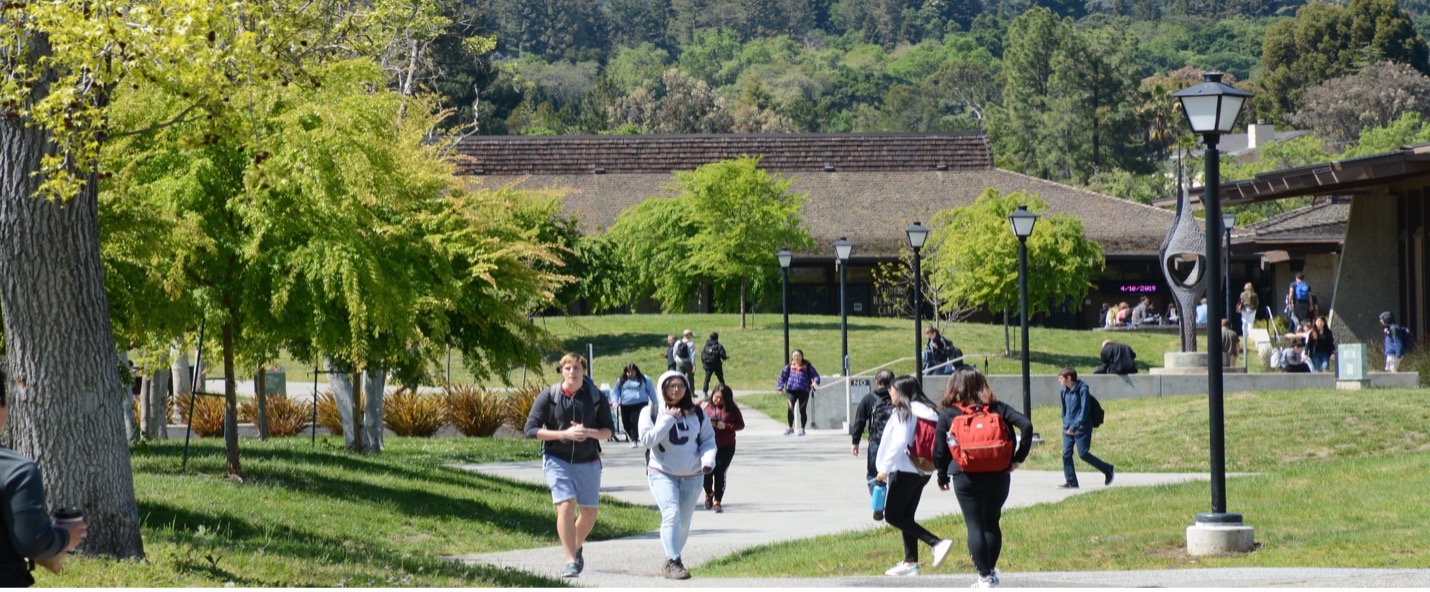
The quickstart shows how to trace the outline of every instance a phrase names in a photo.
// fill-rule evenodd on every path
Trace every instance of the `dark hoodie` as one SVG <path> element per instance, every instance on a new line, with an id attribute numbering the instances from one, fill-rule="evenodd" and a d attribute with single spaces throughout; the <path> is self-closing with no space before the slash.
<path id="1" fill-rule="evenodd" d="M 881 387 L 872 392 L 865 395 L 858 405 L 851 427 L 852 445 L 858 445 L 867 424 L 870 442 L 879 442 L 893 408 L 887 387 Z"/>
<path id="2" fill-rule="evenodd" d="M 1379 320 L 1385 328 L 1383 346 L 1385 355 L 1397 358 L 1402 358 L 1411 345 L 1404 342 L 1407 332 L 1401 326 L 1397 324 L 1394 315 L 1387 311 L 1379 314 Z"/>
<path id="3" fill-rule="evenodd" d="M 563 430 L 578 422 L 588 428 L 615 430 L 609 404 L 592 381 L 586 376 L 579 392 L 570 395 L 566 394 L 558 383 L 544 389 L 537 397 L 528 416 L 524 431 L 527 437 L 535 439 L 538 429 Z M 589 438 L 581 442 L 562 440 L 544 441 L 542 448 L 543 454 L 572 463 L 585 463 L 599 460 L 601 450 L 598 438 Z"/>

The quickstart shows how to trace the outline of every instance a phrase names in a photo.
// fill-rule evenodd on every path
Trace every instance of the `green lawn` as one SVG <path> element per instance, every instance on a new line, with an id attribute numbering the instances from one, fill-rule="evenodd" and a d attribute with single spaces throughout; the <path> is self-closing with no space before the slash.
<path id="1" fill-rule="evenodd" d="M 1185 553 L 1185 530 L 1196 513 L 1211 509 L 1207 481 L 1155 487 L 1115 487 L 1078 496 L 1063 502 L 1010 510 L 1003 519 L 1005 542 L 1000 568 L 1011 571 L 1156 569 L 1194 567 L 1310 566 L 1430 568 L 1430 532 L 1420 526 L 1430 517 L 1430 502 L 1423 493 L 1430 485 L 1430 412 L 1424 404 L 1425 390 L 1377 390 L 1352 393 L 1337 391 L 1230 393 L 1226 401 L 1226 458 L 1228 471 L 1257 473 L 1227 481 L 1228 510 L 1245 514 L 1261 546 L 1253 553 L 1231 557 L 1193 558 Z M 1107 402 L 1108 423 L 1097 432 L 1093 450 L 1125 472 L 1205 472 L 1208 465 L 1205 397 L 1187 396 Z M 878 574 L 896 559 L 900 542 L 893 529 L 880 528 L 787 542 L 748 550 L 702 566 L 697 576 L 810 576 Z M 960 550 L 941 571 L 972 572 L 962 541 L 965 530 L 960 516 L 948 515 L 923 521 L 934 532 L 957 541 Z M 1060 469 L 1060 442 L 1036 447 L 1025 467 L 1042 470 Z M 1035 408 L 1034 426 L 1055 426 L 1056 408 Z M 951 495 L 930 487 L 924 496 Z"/>
<path id="2" fill-rule="evenodd" d="M 41 585 L 72 587 L 182 587 L 235 585 L 270 587 L 351 587 L 562 586 L 557 580 L 483 566 L 466 566 L 440 557 L 556 545 L 553 511 L 547 487 L 505 480 L 444 467 L 448 463 L 539 460 L 537 443 L 526 439 L 387 438 L 387 450 L 376 456 L 353 455 L 341 450 L 342 438 L 322 438 L 314 448 L 306 437 L 266 441 L 242 440 L 244 484 L 225 479 L 221 440 L 205 439 L 194 442 L 187 470 L 180 469 L 181 441 L 153 443 L 134 448 L 135 483 L 148 560 L 120 562 L 77 556 L 62 576 L 38 575 Z M 655 511 L 606 498 L 592 539 L 602 540 L 649 532 L 659 526 Z"/>

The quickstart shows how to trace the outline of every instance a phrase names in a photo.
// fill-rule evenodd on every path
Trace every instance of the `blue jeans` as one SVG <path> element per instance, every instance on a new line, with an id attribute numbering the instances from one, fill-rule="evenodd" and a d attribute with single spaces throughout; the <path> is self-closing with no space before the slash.
<path id="1" fill-rule="evenodd" d="M 1311 365 L 1312 372 L 1327 372 L 1332 370 L 1330 366 L 1330 353 L 1314 353 L 1310 355 Z"/>
<path id="2" fill-rule="evenodd" d="M 1062 459 L 1066 483 L 1074 485 L 1079 484 L 1073 465 L 1073 458 L 1074 444 L 1076 447 L 1078 457 L 1106 475 L 1112 470 L 1112 466 L 1089 452 L 1092 435 L 1090 428 L 1074 436 L 1067 435 L 1065 430 L 1063 436 L 1063 450 Z"/>
<path id="3" fill-rule="evenodd" d="M 700 494 L 703 488 L 703 476 L 683 477 L 675 477 L 661 473 L 650 471 L 648 476 L 651 491 L 661 513 L 662 519 L 660 529 L 661 541 L 668 559 L 679 558 L 684 545 L 688 537 L 692 516 Z"/>

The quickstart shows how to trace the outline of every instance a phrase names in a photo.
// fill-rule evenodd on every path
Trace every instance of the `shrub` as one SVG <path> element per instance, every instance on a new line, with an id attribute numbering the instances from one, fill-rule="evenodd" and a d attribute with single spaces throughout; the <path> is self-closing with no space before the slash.
<path id="1" fill-rule="evenodd" d="M 387 396 L 383 404 L 383 419 L 387 427 L 399 436 L 432 437 L 446 422 L 446 410 L 440 399 L 434 396 L 422 396 L 409 389 L 402 388 Z"/>
<path id="2" fill-rule="evenodd" d="M 282 437 L 296 435 L 311 422 L 312 412 L 311 403 L 304 401 L 295 401 L 284 395 L 270 394 L 267 398 L 268 435 L 272 437 Z M 257 402 L 255 397 L 239 405 L 239 415 L 246 421 L 256 422 L 257 412 Z"/>
<path id="3" fill-rule="evenodd" d="M 491 437 L 507 417 L 506 411 L 510 401 L 507 397 L 477 385 L 452 385 L 445 388 L 444 396 L 449 420 L 458 431 L 467 437 Z"/>
<path id="4" fill-rule="evenodd" d="M 225 405 L 223 397 L 217 396 L 198 396 L 196 404 L 191 403 L 194 398 L 191 394 L 185 393 L 176 397 L 178 410 L 180 414 L 180 421 L 189 421 L 191 404 L 193 406 L 191 430 L 201 437 L 214 437 L 223 435 L 223 428 Z"/>
<path id="5" fill-rule="evenodd" d="M 524 428 L 527 418 L 536 399 L 543 387 L 534 385 L 514 389 L 509 397 L 506 412 L 506 423 L 516 431 L 521 432 Z"/>

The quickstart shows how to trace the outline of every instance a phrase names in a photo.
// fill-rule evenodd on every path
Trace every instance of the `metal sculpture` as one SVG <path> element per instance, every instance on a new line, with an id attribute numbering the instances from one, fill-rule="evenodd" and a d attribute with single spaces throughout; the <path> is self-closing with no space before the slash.
<path id="1" fill-rule="evenodd" d="M 1183 187 L 1179 166 L 1178 198 L 1174 223 L 1160 250 L 1162 269 L 1181 311 L 1180 330 L 1182 352 L 1196 352 L 1196 341 L 1195 308 L 1197 299 L 1206 292 L 1206 237 L 1197 225 L 1191 211 L 1188 192 Z"/>

